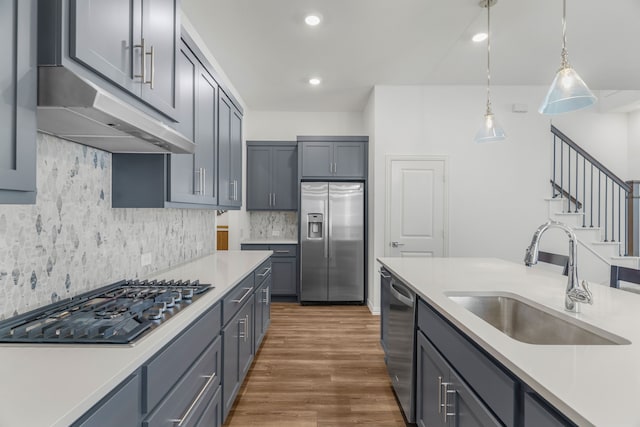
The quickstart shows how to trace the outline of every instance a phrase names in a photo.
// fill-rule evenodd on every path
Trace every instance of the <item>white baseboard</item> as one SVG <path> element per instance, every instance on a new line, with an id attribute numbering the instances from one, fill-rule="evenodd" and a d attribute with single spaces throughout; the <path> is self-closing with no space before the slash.
<path id="1" fill-rule="evenodd" d="M 380 315 L 380 307 L 374 307 L 371 300 L 367 300 L 367 305 L 372 315 Z"/>

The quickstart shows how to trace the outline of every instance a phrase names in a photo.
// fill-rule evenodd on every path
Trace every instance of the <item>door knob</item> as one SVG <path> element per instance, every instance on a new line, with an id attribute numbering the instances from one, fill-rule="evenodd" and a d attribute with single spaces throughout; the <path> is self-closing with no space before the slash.
<path id="1" fill-rule="evenodd" d="M 392 242 L 391 243 L 391 247 L 396 248 L 401 247 L 399 246 L 404 246 L 404 244 L 396 241 Z"/>

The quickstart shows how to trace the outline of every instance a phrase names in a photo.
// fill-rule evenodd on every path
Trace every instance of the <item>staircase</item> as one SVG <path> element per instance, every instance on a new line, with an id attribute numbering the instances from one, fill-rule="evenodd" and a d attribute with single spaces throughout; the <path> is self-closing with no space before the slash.
<path id="1" fill-rule="evenodd" d="M 553 167 L 551 181 L 552 197 L 546 199 L 549 219 L 565 223 L 573 228 L 579 243 L 578 252 L 580 276 L 592 282 L 605 284 L 609 283 L 610 265 L 616 265 L 640 269 L 640 256 L 629 256 L 633 251 L 633 239 L 631 230 L 638 230 L 637 225 L 628 221 L 636 215 L 630 215 L 628 202 L 632 199 L 632 185 L 623 181 L 552 125 L 551 130 L 553 137 Z M 540 248 L 555 253 L 566 254 L 568 249 L 566 237 L 557 235 Z"/>

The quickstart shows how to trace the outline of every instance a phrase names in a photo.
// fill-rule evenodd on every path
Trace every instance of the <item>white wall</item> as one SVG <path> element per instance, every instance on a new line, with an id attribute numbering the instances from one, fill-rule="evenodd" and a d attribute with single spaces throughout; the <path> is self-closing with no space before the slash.
<path id="1" fill-rule="evenodd" d="M 627 180 L 640 180 L 640 110 L 629 114 L 629 128 L 628 163 L 628 167 Z"/>
<path id="2" fill-rule="evenodd" d="M 519 262 L 535 228 L 548 217 L 544 198 L 550 195 L 549 177 L 552 141 L 549 118 L 536 113 L 547 87 L 495 87 L 492 91 L 494 113 L 507 132 L 508 138 L 504 143 L 473 144 L 473 137 L 483 121 L 486 88 L 477 86 L 377 86 L 367 109 L 374 109 L 373 133 L 376 143 L 370 145 L 374 162 L 372 194 L 375 219 L 370 245 L 372 273 L 376 267 L 375 257 L 384 256 L 385 198 L 385 164 L 387 154 L 447 155 L 449 160 L 449 256 L 498 257 Z M 599 159 L 610 169 L 624 178 L 627 173 L 627 114 L 604 114 L 588 111 L 555 118 L 553 124 Z M 369 305 L 376 311 L 379 306 L 379 277 L 371 273 L 369 283 Z M 510 106 L 515 103 L 528 105 L 529 113 L 513 113 Z"/>
<path id="3" fill-rule="evenodd" d="M 308 135 L 361 135 L 366 134 L 362 113 L 344 112 L 290 112 L 268 111 L 255 111 L 251 110 L 251 120 L 245 123 L 246 140 L 286 140 L 295 141 L 297 136 Z"/>

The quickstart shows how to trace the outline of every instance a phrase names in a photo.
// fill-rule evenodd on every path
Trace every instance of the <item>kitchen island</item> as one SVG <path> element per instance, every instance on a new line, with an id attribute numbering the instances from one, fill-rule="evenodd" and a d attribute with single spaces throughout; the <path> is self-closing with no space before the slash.
<path id="1" fill-rule="evenodd" d="M 640 416 L 636 410 L 637 398 L 640 394 L 640 332 L 639 295 L 599 285 L 592 285 L 593 305 L 582 304 L 580 314 L 564 312 L 564 294 L 567 280 L 565 276 L 498 259 L 463 258 L 378 258 L 379 262 L 392 274 L 415 291 L 419 298 L 491 357 L 522 382 L 525 389 L 531 389 L 578 426 L 640 426 Z M 457 293 L 497 293 L 519 296 L 630 341 L 628 345 L 535 345 L 513 340 L 446 296 Z"/>
<path id="2" fill-rule="evenodd" d="M 199 280 L 203 283 L 213 284 L 213 288 L 184 310 L 180 311 L 168 321 L 130 345 L 88 344 L 0 344 L 0 426 L 12 427 L 69 426 L 153 356 L 171 342 L 196 320 L 218 303 L 223 297 L 271 256 L 271 251 L 231 251 L 215 253 L 155 274 L 149 279 Z"/>

